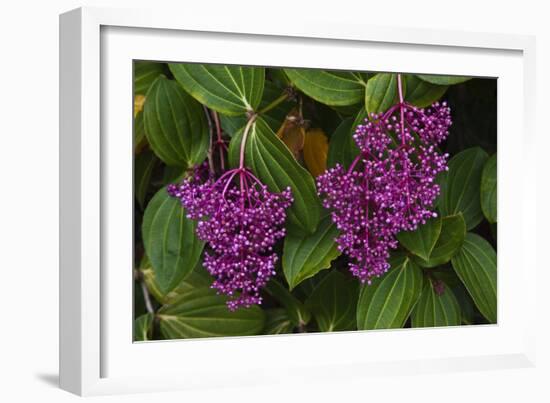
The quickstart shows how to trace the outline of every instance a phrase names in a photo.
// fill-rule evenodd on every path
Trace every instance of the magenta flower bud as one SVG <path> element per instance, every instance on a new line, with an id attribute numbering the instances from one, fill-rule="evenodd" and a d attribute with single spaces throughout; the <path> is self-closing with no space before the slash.
<path id="1" fill-rule="evenodd" d="M 427 109 L 419 109 L 403 101 L 400 74 L 398 78 L 400 101 L 383 114 L 370 114 L 363 125 L 358 125 L 353 137 L 361 152 L 347 171 L 339 165 L 326 171 L 317 178 L 318 192 L 325 208 L 332 210 L 332 219 L 341 233 L 336 239 L 340 251 L 348 255 L 352 261 L 349 265 L 350 271 L 364 283 L 370 283 L 373 277 L 381 277 L 389 268 L 388 258 L 391 250 L 397 247 L 396 234 L 401 231 L 412 231 L 437 214 L 432 210 L 434 202 L 441 190 L 434 180 L 438 174 L 447 169 L 447 154 L 441 154 L 436 146 L 446 138 L 451 124 L 450 109 L 445 103 L 435 103 Z"/>
<path id="2" fill-rule="evenodd" d="M 293 202 L 290 187 L 280 193 L 270 193 L 267 187 L 246 168 L 241 167 L 225 172 L 216 182 L 211 176 L 206 178 L 200 171 L 196 171 L 194 176 L 178 185 L 169 185 L 168 192 L 173 196 L 179 198 L 189 218 L 200 220 L 197 226 L 197 236 L 208 244 L 210 250 L 205 253 L 203 265 L 215 279 L 212 285 L 217 291 L 230 297 L 227 303 L 229 309 L 234 310 L 242 306 L 248 307 L 262 302 L 260 291 L 275 273 L 275 267 L 278 257 L 273 251 L 273 245 L 285 235 L 284 223 L 286 218 L 286 210 Z"/>

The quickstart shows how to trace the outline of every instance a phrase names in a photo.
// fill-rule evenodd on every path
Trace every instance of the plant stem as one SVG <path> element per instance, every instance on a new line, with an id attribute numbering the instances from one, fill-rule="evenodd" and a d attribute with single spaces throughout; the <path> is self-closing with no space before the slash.
<path id="1" fill-rule="evenodd" d="M 211 117 L 208 109 L 203 104 L 203 109 L 205 113 L 209 129 L 210 137 L 210 143 L 209 148 L 207 153 L 207 157 L 210 171 L 214 174 L 215 170 L 213 159 L 213 127 Z"/>
<path id="2" fill-rule="evenodd" d="M 348 169 L 348 173 L 352 172 L 358 162 L 363 158 L 363 154 L 361 153 L 357 155 L 352 163 Z"/>
<path id="3" fill-rule="evenodd" d="M 142 279 L 140 282 L 144 298 L 145 306 L 148 313 L 153 314 L 155 313 L 148 289 L 146 285 L 144 280 Z"/>
<path id="4" fill-rule="evenodd" d="M 244 129 L 243 136 L 241 142 L 240 152 L 239 169 L 244 169 L 245 155 L 245 148 L 248 135 L 250 129 L 255 121 L 258 115 L 254 114 L 249 117 L 249 119 Z"/>
<path id="5" fill-rule="evenodd" d="M 399 102 L 400 116 L 400 127 L 402 143 L 402 147 L 405 147 L 406 143 L 405 132 L 405 118 L 404 113 L 405 107 L 403 94 L 402 83 L 402 77 L 399 73 L 397 77 L 398 83 Z M 405 192 L 407 200 L 407 211 L 411 210 L 410 209 L 410 193 L 409 182 L 407 181 L 406 191 Z M 409 166 L 406 159 L 403 168 L 406 176 L 409 177 Z"/>
<path id="6" fill-rule="evenodd" d="M 276 99 L 258 112 L 258 114 L 263 114 L 273 109 L 283 102 L 289 98 L 289 96 L 287 92 L 285 92 Z"/>
<path id="7" fill-rule="evenodd" d="M 405 145 L 405 128 L 404 107 L 404 101 L 402 85 L 402 78 L 401 74 L 397 74 L 398 85 L 399 101 L 400 101 L 399 105 L 401 122 L 400 127 L 401 131 L 402 145 Z"/>

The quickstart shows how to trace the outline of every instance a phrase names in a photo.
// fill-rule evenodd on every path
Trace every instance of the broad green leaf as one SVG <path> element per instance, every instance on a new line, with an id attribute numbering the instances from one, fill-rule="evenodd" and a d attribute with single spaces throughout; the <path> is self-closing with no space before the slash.
<path id="1" fill-rule="evenodd" d="M 399 328 L 403 326 L 420 295 L 422 289 L 423 277 L 421 269 L 408 257 L 400 256 L 390 260 L 391 267 L 388 272 L 379 278 L 375 278 L 370 285 L 364 285 L 360 294 L 357 307 L 357 325 L 360 330 L 376 329 Z"/>
<path id="2" fill-rule="evenodd" d="M 140 265 L 140 270 L 143 276 L 143 278 L 151 295 L 161 304 L 170 304 L 181 297 L 197 288 L 202 288 L 209 287 L 214 280 L 203 266 L 202 260 L 199 260 L 193 269 L 178 285 L 168 292 L 162 292 L 160 289 L 153 269 L 148 258 L 145 255 Z"/>
<path id="3" fill-rule="evenodd" d="M 301 299 L 305 300 L 311 295 L 313 291 L 324 277 L 331 271 L 329 270 L 323 270 L 313 277 L 311 277 L 303 281 L 295 288 L 295 292 L 297 296 Z"/>
<path id="4" fill-rule="evenodd" d="M 258 67 L 245 67 L 221 65 L 183 64 L 169 64 L 169 68 L 178 82 L 182 85 L 185 90 L 201 103 L 216 111 L 229 116 L 242 115 L 252 111 L 257 111 L 264 89 L 265 69 Z"/>
<path id="5" fill-rule="evenodd" d="M 164 296 L 163 304 L 170 304 L 196 289 L 210 287 L 214 280 L 203 265 L 202 259 L 200 260 L 189 275 L 172 290 Z"/>
<path id="6" fill-rule="evenodd" d="M 217 294 L 215 290 L 208 287 L 194 289 L 184 295 L 172 304 L 163 306 L 157 313 L 161 333 L 167 339 L 196 338 L 226 336 L 242 336 L 259 334 L 265 326 L 265 313 L 256 305 L 246 308 L 240 308 L 233 312 L 229 310 L 226 304 L 228 298 Z"/>
<path id="7" fill-rule="evenodd" d="M 339 162 L 343 167 L 348 168 L 360 151 L 355 142 L 353 135 L 357 126 L 364 123 L 367 113 L 365 109 L 361 108 L 355 117 L 351 117 L 343 120 L 331 137 L 329 144 L 329 149 L 327 159 L 327 165 L 329 168 L 334 166 Z"/>
<path id="8" fill-rule="evenodd" d="M 313 234 L 305 236 L 301 233 L 294 233 L 289 230 L 284 241 L 284 246 L 282 260 L 283 271 L 288 282 L 291 290 L 304 280 L 313 276 L 322 270 L 330 268 L 331 262 L 340 255 L 334 240 L 338 235 L 338 231 L 331 220 L 330 215 L 326 215 L 320 222 L 318 228 Z"/>
<path id="9" fill-rule="evenodd" d="M 470 294 L 475 304 L 484 317 L 491 323 L 497 323 L 497 270 L 496 263 L 497 257 L 496 252 L 490 244 L 483 238 L 476 234 L 468 233 L 462 247 L 456 255 L 451 260 L 452 266 Z"/>
<path id="10" fill-rule="evenodd" d="M 136 279 L 134 282 L 133 292 L 133 306 L 134 320 L 138 317 L 147 313 L 147 309 L 145 305 L 144 295 L 142 286 L 140 281 Z"/>
<path id="11" fill-rule="evenodd" d="M 185 168 L 173 166 L 165 166 L 163 170 L 163 174 L 160 181 L 161 185 L 166 185 L 174 183 L 180 183 L 187 177 L 189 173 L 187 169 Z"/>
<path id="12" fill-rule="evenodd" d="M 310 173 L 299 164 L 286 146 L 267 125 L 263 119 L 258 118 L 252 125 L 247 138 L 245 150 L 245 166 L 249 167 L 260 180 L 273 192 L 281 192 L 290 186 L 294 200 L 287 212 L 287 226 L 301 230 L 305 233 L 313 233 L 316 229 L 320 218 L 321 208 L 317 195 L 314 181 Z M 239 154 L 243 132 L 243 130 L 232 138 L 229 149 L 229 160 L 234 167 L 239 165 Z"/>
<path id="13" fill-rule="evenodd" d="M 409 74 L 402 75 L 405 80 L 407 89 L 405 99 L 407 102 L 418 107 L 427 107 L 440 99 L 449 87 L 446 85 L 436 85 L 420 79 L 417 76 Z"/>
<path id="14" fill-rule="evenodd" d="M 442 280 L 436 279 L 429 279 L 424 285 L 421 296 L 411 314 L 411 323 L 412 327 L 430 327 L 457 326 L 461 324 L 461 313 L 459 304 L 451 289 Z"/>
<path id="15" fill-rule="evenodd" d="M 164 76 L 160 76 L 152 85 L 147 94 L 144 109 L 144 116 L 145 132 L 148 141 L 155 154 L 168 165 L 190 167 L 204 160 L 209 143 L 209 135 L 207 122 L 202 107 L 191 97 L 174 81 L 168 79 Z"/>
<path id="16" fill-rule="evenodd" d="M 311 319 L 311 314 L 304 304 L 299 300 L 283 285 L 273 278 L 266 286 L 266 291 L 282 305 L 286 311 L 290 319 L 294 325 L 300 327 L 308 324 Z"/>
<path id="17" fill-rule="evenodd" d="M 281 308 L 274 308 L 266 310 L 266 321 L 264 329 L 262 333 L 265 334 L 287 334 L 292 332 L 294 326 L 287 313 L 285 309 Z"/>
<path id="18" fill-rule="evenodd" d="M 135 116 L 134 121 L 134 152 L 139 153 L 143 148 L 147 141 L 146 139 L 144 121 L 143 114 L 144 116 L 143 110 Z"/>
<path id="19" fill-rule="evenodd" d="M 429 259 L 424 259 L 420 257 L 416 256 L 413 257 L 414 261 L 422 267 L 431 268 L 441 265 L 450 261 L 452 257 L 456 254 L 463 243 L 466 233 L 466 226 L 461 213 L 453 216 L 444 217 L 441 222 L 441 230 L 438 238 L 430 254 Z"/>
<path id="20" fill-rule="evenodd" d="M 451 288 L 459 304 L 461 311 L 461 316 L 462 324 L 471 325 L 475 323 L 475 317 L 476 315 L 473 300 L 465 287 L 461 282 L 460 285 L 452 287 Z"/>
<path id="21" fill-rule="evenodd" d="M 462 83 L 471 79 L 471 77 L 461 76 L 456 76 L 434 75 L 424 75 L 420 74 L 416 76 L 429 83 L 439 85 L 452 85 Z"/>
<path id="22" fill-rule="evenodd" d="M 397 75 L 388 73 L 378 73 L 367 82 L 365 96 L 365 107 L 369 114 L 385 112 L 391 106 L 399 100 L 397 80 Z M 403 90 L 406 94 L 406 84 L 403 82 Z"/>
<path id="23" fill-rule="evenodd" d="M 361 102 L 364 98 L 365 86 L 367 85 L 368 75 L 364 73 L 336 71 L 330 71 L 311 69 L 292 69 L 284 69 L 284 71 L 294 85 L 300 90 L 313 99 L 324 104 L 332 106 L 341 106 L 352 105 Z"/>
<path id="24" fill-rule="evenodd" d="M 448 165 L 449 169 L 442 181 L 441 192 L 439 207 L 441 213 L 446 216 L 462 213 L 468 230 L 472 229 L 480 223 L 483 217 L 480 201 L 480 187 L 482 171 L 488 157 L 487 153 L 479 147 L 473 147 L 465 150 L 456 155 L 450 160 Z"/>
<path id="25" fill-rule="evenodd" d="M 359 152 L 359 149 L 351 142 L 353 141 L 352 134 L 352 130 L 354 119 L 355 118 L 351 117 L 343 120 L 332 135 L 330 139 L 327 160 L 327 167 L 332 168 L 338 163 L 346 168 L 351 164 L 353 160 Z"/>
<path id="26" fill-rule="evenodd" d="M 146 341 L 151 340 L 152 327 L 153 321 L 153 315 L 149 313 L 137 317 L 134 321 L 134 327 L 133 331 L 134 337 L 134 341 Z"/>
<path id="27" fill-rule="evenodd" d="M 274 132 L 278 130 L 287 115 L 295 104 L 287 100 L 278 105 L 274 108 L 260 115 Z M 244 127 L 247 121 L 247 117 L 243 115 L 234 116 L 220 115 L 220 120 L 223 130 L 230 136 L 232 136 Z M 283 94 L 282 90 L 269 81 L 265 81 L 265 85 L 262 99 L 257 110 L 261 110 L 269 105 Z"/>
<path id="28" fill-rule="evenodd" d="M 148 151 L 142 153 L 135 157 L 134 176 L 134 184 L 135 182 L 134 190 L 136 199 L 142 208 L 144 207 L 144 202 L 150 183 L 152 172 L 157 160 L 152 152 Z"/>
<path id="29" fill-rule="evenodd" d="M 178 285 L 193 269 L 200 258 L 204 245 L 195 235 L 196 221 L 188 219 L 179 200 L 168 195 L 166 188 L 161 188 L 154 196 L 145 209 L 142 227 L 142 233 L 145 250 L 155 272 L 156 279 L 161 292 L 166 293 Z"/>
<path id="30" fill-rule="evenodd" d="M 483 213 L 489 222 L 492 224 L 497 222 L 497 154 L 493 154 L 486 162 L 482 172 L 480 193 L 481 199 L 481 206 Z"/>
<path id="31" fill-rule="evenodd" d="M 306 302 L 306 305 L 309 309 L 314 317 L 320 331 L 325 332 L 335 331 L 356 330 L 356 311 L 358 295 L 358 283 L 354 278 L 346 276 L 335 270 L 331 270 L 317 286 Z"/>
<path id="32" fill-rule="evenodd" d="M 334 132 L 343 119 L 343 115 L 335 110 L 336 109 L 318 102 L 313 103 L 306 102 L 304 112 L 307 118 L 305 123 L 308 123 L 307 120 L 311 120 L 310 127 L 315 127 L 323 130 L 324 133 L 328 135 Z M 352 107 L 356 108 L 362 105 L 357 104 Z"/>
<path id="33" fill-rule="evenodd" d="M 440 268 L 434 269 L 430 273 L 434 279 L 442 280 L 451 290 L 456 298 L 460 307 L 462 324 L 471 325 L 478 322 L 476 320 L 477 313 L 475 310 L 474 303 L 470 295 L 462 282 L 450 265 L 445 265 Z"/>
<path id="34" fill-rule="evenodd" d="M 403 231 L 398 234 L 397 238 L 402 245 L 409 251 L 425 260 L 429 259 L 432 252 L 441 233 L 442 223 L 442 219 L 438 217 L 428 220 L 425 225 L 421 225 L 414 231 Z"/>
<path id="35" fill-rule="evenodd" d="M 166 68 L 165 63 L 140 61 L 136 61 L 134 64 L 134 94 L 137 95 L 138 94 L 145 95 L 153 82 L 162 74 L 166 73 Z"/>
<path id="36" fill-rule="evenodd" d="M 267 75 L 271 78 L 272 82 L 280 88 L 283 88 L 287 87 L 291 84 L 289 79 L 282 68 L 270 68 L 268 69 L 267 70 Z"/>
<path id="37" fill-rule="evenodd" d="M 343 118 L 352 117 L 357 115 L 361 109 L 364 109 L 364 105 L 360 103 L 357 104 L 345 106 L 331 106 L 330 108 L 334 110 L 337 114 Z"/>

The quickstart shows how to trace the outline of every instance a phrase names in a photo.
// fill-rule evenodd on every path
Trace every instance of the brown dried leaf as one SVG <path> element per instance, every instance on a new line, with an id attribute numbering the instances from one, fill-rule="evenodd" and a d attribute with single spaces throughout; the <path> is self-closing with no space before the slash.
<path id="1" fill-rule="evenodd" d="M 304 148 L 305 136 L 305 130 L 303 126 L 303 120 L 297 108 L 293 108 L 286 117 L 282 125 L 278 130 L 277 135 L 287 146 L 295 157 L 297 158 L 300 152 Z"/>
<path id="2" fill-rule="evenodd" d="M 327 167 L 328 143 L 328 139 L 322 129 L 311 129 L 306 132 L 303 153 L 304 159 L 306 166 L 313 176 L 316 177 L 325 171 Z"/>

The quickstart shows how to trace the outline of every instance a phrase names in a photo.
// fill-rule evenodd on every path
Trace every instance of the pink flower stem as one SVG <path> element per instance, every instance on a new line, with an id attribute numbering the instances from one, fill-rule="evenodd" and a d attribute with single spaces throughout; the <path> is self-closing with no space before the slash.
<path id="1" fill-rule="evenodd" d="M 405 106 L 403 93 L 402 82 L 402 78 L 401 74 L 397 74 L 398 88 L 399 99 L 400 119 L 400 126 L 402 145 L 405 149 L 406 144 L 405 129 Z M 410 211 L 410 191 L 409 182 L 407 179 L 406 184 L 407 211 Z M 404 160 L 404 170 L 407 177 L 409 176 L 409 167 L 408 163 Z"/>
<path id="2" fill-rule="evenodd" d="M 399 105 L 401 122 L 400 127 L 401 131 L 402 145 L 405 145 L 405 125 L 404 108 L 405 110 L 404 101 L 402 83 L 402 79 L 401 74 L 398 74 L 397 77 L 398 85 L 399 101 Z"/>
<path id="3" fill-rule="evenodd" d="M 360 154 L 356 156 L 356 157 L 350 166 L 348 170 L 348 174 L 351 173 L 357 164 L 362 158 L 363 156 L 361 152 Z"/>

